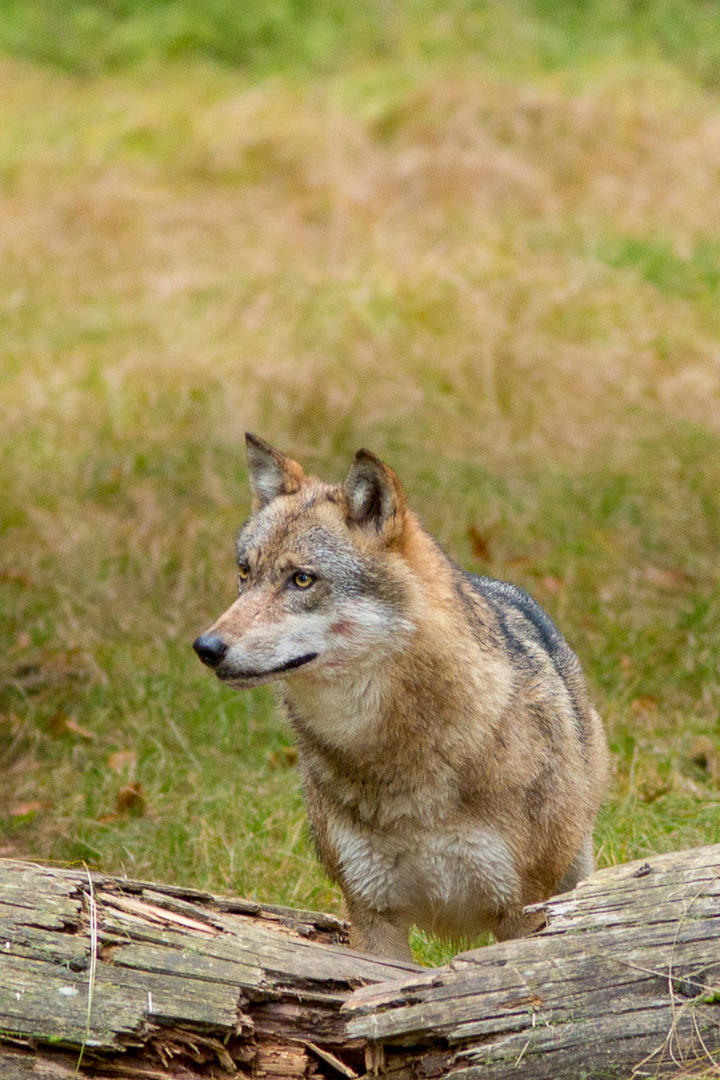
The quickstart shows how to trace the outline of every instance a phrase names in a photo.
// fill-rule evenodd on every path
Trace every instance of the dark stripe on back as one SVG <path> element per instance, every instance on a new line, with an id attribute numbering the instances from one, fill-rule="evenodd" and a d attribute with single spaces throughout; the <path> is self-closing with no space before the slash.
<path id="1" fill-rule="evenodd" d="M 463 577 L 493 608 L 504 636 L 507 647 L 526 663 L 532 658 L 526 639 L 508 617 L 509 610 L 513 610 L 522 616 L 527 631 L 544 650 L 552 661 L 556 671 L 565 686 L 572 705 L 575 724 L 582 745 L 586 744 L 588 736 L 588 705 L 578 661 L 574 653 L 551 618 L 528 592 L 513 584 L 482 576 L 464 573 Z"/>
<path id="2" fill-rule="evenodd" d="M 569 649 L 562 635 L 550 617 L 526 591 L 513 584 L 468 573 L 467 577 L 472 587 L 489 601 L 498 615 L 502 618 L 503 612 L 509 605 L 519 611 L 535 630 L 540 642 L 548 654 L 553 658 Z"/>

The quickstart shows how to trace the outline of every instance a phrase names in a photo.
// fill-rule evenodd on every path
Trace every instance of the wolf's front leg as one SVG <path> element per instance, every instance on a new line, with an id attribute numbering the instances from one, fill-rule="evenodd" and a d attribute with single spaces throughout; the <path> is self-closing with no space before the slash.
<path id="1" fill-rule="evenodd" d="M 379 913 L 371 910 L 346 898 L 346 907 L 351 926 L 350 933 L 350 947 L 356 951 L 370 953 L 385 957 L 409 962 L 413 961 L 408 939 L 409 933 L 409 925 L 407 921 L 392 916 L 388 913 Z"/>

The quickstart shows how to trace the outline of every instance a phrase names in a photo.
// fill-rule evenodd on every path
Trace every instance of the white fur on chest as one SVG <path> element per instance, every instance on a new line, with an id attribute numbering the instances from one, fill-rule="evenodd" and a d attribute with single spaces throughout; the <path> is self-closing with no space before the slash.
<path id="1" fill-rule="evenodd" d="M 344 883 L 348 891 L 374 910 L 399 913 L 422 928 L 455 937 L 480 933 L 503 909 L 518 902 L 520 882 L 509 845 L 495 829 L 482 827 L 444 828 L 411 836 L 336 824 L 330 829 Z"/>
<path id="2" fill-rule="evenodd" d="M 384 723 L 386 688 L 374 669 L 375 665 L 358 663 L 352 677 L 334 678 L 317 678 L 304 682 L 298 678 L 286 692 L 295 712 L 302 716 L 304 723 L 330 745 L 338 749 L 353 751 L 373 740 Z"/>

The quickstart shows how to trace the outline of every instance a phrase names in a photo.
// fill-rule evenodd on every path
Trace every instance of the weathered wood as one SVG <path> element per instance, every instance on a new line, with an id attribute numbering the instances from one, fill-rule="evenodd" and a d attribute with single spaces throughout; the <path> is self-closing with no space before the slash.
<path id="1" fill-rule="evenodd" d="M 362 1040 L 348 1040 L 339 1009 L 354 987 L 411 971 L 412 966 L 355 955 L 345 948 L 346 926 L 332 916 L 216 897 L 200 892 L 0 860 L 0 1075 L 3 1079 L 30 1076 L 72 1078 L 83 1047 L 82 1076 L 165 1077 L 233 1076 L 238 1065 L 269 1076 L 320 1075 L 318 1044 L 326 1055 L 336 1046 L 356 1064 L 363 1064 Z"/>
<path id="2" fill-rule="evenodd" d="M 342 1009 L 348 1017 L 347 1034 L 370 1041 L 382 1061 L 381 1072 L 413 1076 L 416 1062 L 434 1051 L 434 1068 L 459 1080 L 503 1078 L 522 1064 L 522 1080 L 577 1080 L 581 1077 L 633 1077 L 667 1075 L 698 1059 L 711 1066 L 720 1049 L 720 845 L 667 855 L 601 871 L 570 894 L 544 904 L 548 924 L 537 936 L 459 955 L 447 967 L 356 991 Z"/>
<path id="3" fill-rule="evenodd" d="M 547 926 L 533 937 L 461 954 L 443 968 L 429 969 L 356 955 L 345 947 L 346 926 L 332 916 L 262 905 L 181 888 L 0 860 L 0 1077 L 4 1080 L 71 1080 L 76 1076 L 192 1080 L 241 1076 L 313 1078 L 372 1075 L 417 1080 L 446 1075 L 458 1080 L 513 1076 L 541 1080 L 670 1075 L 697 1060 L 711 1066 L 720 1056 L 720 848 L 719 844 L 601 871 L 570 894 L 544 904 Z"/>

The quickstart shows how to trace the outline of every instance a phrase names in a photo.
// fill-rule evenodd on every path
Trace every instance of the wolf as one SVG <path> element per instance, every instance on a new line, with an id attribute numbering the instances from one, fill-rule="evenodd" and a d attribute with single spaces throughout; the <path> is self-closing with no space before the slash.
<path id="1" fill-rule="evenodd" d="M 351 927 L 351 946 L 361 951 L 410 961 L 408 934 L 412 925 L 455 941 L 468 941 L 489 930 L 499 941 L 533 931 L 542 917 L 524 909 L 573 886 L 593 870 L 593 826 L 605 784 L 607 752 L 602 724 L 589 699 L 579 661 L 551 619 L 526 592 L 514 585 L 462 571 L 420 525 L 393 470 L 367 449 L 358 450 L 344 482 L 333 486 L 305 473 L 301 465 L 250 432 L 246 436 L 252 515 L 237 535 L 238 597 L 193 646 L 198 656 L 228 686 L 238 690 L 274 682 L 295 733 L 310 825 L 319 859 L 342 892 Z"/>

